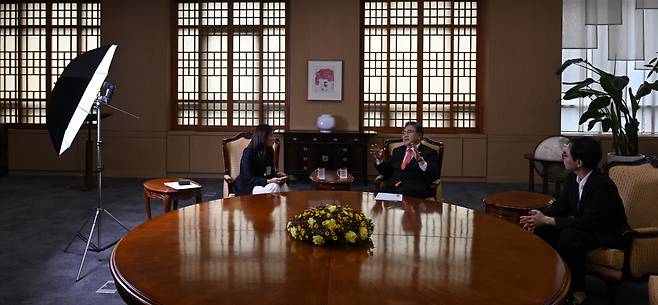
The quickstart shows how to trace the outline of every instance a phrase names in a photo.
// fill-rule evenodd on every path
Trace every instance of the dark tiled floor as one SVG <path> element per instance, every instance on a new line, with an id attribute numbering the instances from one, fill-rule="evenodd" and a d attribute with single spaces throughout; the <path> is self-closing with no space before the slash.
<path id="1" fill-rule="evenodd" d="M 98 197 L 95 191 L 85 192 L 78 190 L 83 178 L 78 177 L 28 176 L 1 176 L 0 181 L 0 205 L 3 209 L 0 217 L 0 304 L 125 304 L 117 294 L 99 294 L 95 291 L 111 278 L 108 266 L 109 250 L 88 255 L 83 272 L 84 278 L 78 282 L 74 282 L 84 247 L 83 242 L 75 239 L 69 253 L 63 253 L 64 249 L 84 220 L 92 216 L 98 203 Z M 145 221 L 142 197 L 142 179 L 120 178 L 106 178 L 103 183 L 103 206 L 131 229 Z M 510 184 L 463 183 L 446 183 L 444 190 L 446 201 L 483 211 L 482 199 L 489 194 L 504 190 L 525 189 L 524 185 Z M 646 282 L 624 283 L 619 291 L 618 304 L 648 304 Z M 605 304 L 605 285 L 597 279 L 588 277 L 588 288 L 593 304 Z M 221 181 L 216 179 L 194 179 L 204 184 L 204 201 L 221 198 Z M 119 226 L 105 219 L 102 229 L 102 244 L 119 238 L 124 232 Z M 156 202 L 152 204 L 154 217 L 162 213 L 162 205 Z M 370 191 L 372 187 L 356 183 L 353 190 Z M 310 189 L 308 184 L 291 184 L 292 189 Z M 182 202 L 181 207 L 193 202 Z"/>

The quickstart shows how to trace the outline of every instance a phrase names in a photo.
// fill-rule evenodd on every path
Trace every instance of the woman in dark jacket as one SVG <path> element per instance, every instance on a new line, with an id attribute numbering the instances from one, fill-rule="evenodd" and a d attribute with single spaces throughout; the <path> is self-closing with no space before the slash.
<path id="1" fill-rule="evenodd" d="M 266 124 L 262 124 L 257 126 L 252 136 L 250 143 L 244 150 L 241 158 L 240 167 L 240 173 L 234 184 L 236 196 L 254 194 L 271 193 L 289 190 L 285 184 L 287 177 L 278 177 L 276 168 L 274 164 L 274 150 L 273 152 L 274 139 L 272 127 Z"/>

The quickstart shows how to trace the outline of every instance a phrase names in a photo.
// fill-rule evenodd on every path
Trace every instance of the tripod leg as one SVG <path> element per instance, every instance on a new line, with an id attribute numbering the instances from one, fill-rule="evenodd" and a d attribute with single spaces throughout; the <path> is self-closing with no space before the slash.
<path id="1" fill-rule="evenodd" d="M 76 279 L 76 281 L 79 281 L 82 268 L 83 268 L 84 263 L 89 247 L 92 237 L 94 229 L 95 228 L 97 219 L 99 215 L 100 209 L 97 209 L 94 218 L 89 235 L 87 239 L 87 243 L 84 252 Z"/>
<path id="2" fill-rule="evenodd" d="M 84 222 L 80 228 L 76 233 L 72 239 L 70 241 L 64 250 L 64 252 L 68 252 L 67 251 L 70 247 L 75 239 L 78 237 L 80 233 L 86 225 L 92 218 L 93 217 L 88 217 L 85 222 Z"/>
<path id="3" fill-rule="evenodd" d="M 108 211 L 104 209 L 102 210 L 108 215 L 116 222 L 127 231 L 130 231 L 130 229 L 123 224 L 115 217 Z"/>
<path id="4" fill-rule="evenodd" d="M 102 217 L 103 219 L 102 214 L 101 215 L 99 210 L 97 213 L 100 214 L 97 219 L 97 224 L 96 228 L 97 232 L 97 242 L 98 247 L 102 247 L 101 240 L 101 229 Z M 103 210 L 102 207 L 101 209 Z M 90 238 L 91 240 L 91 235 Z"/>

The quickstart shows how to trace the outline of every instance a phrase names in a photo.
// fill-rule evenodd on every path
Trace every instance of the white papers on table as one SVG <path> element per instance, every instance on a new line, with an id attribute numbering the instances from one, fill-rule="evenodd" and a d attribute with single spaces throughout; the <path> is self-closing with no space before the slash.
<path id="1" fill-rule="evenodd" d="M 197 188 L 201 187 L 201 185 L 195 183 L 190 181 L 190 184 L 188 185 L 180 185 L 177 180 L 176 182 L 171 182 L 163 183 L 167 186 L 173 188 L 177 190 L 181 190 Z"/>
<path id="2" fill-rule="evenodd" d="M 397 194 L 380 192 L 376 195 L 375 200 L 390 201 L 402 201 L 403 198 L 402 194 Z"/>

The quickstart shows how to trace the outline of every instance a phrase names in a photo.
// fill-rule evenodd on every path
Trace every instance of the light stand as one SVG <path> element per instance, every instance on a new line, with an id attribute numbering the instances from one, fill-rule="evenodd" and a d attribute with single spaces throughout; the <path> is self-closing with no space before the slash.
<path id="1" fill-rule="evenodd" d="M 98 96 L 94 102 L 94 109 L 96 110 L 97 122 L 96 146 L 97 158 L 97 176 L 98 204 L 93 219 L 92 225 L 88 237 L 83 235 L 82 231 L 92 218 L 92 216 L 86 220 L 64 250 L 66 252 L 72 244 L 76 237 L 87 243 L 84 252 L 77 275 L 76 281 L 79 281 L 81 273 L 85 260 L 88 251 L 101 252 L 115 245 L 119 241 L 117 240 L 104 246 L 101 243 L 101 223 L 103 214 L 107 215 L 124 229 L 128 231 L 130 230 L 108 211 L 102 207 L 102 176 L 103 168 L 101 152 L 101 148 L 103 143 L 101 139 L 101 104 L 111 108 L 119 110 L 132 116 L 137 117 L 133 115 L 108 104 L 110 100 L 114 86 L 110 84 L 105 96 Z M 91 242 L 96 227 L 97 244 Z"/>

